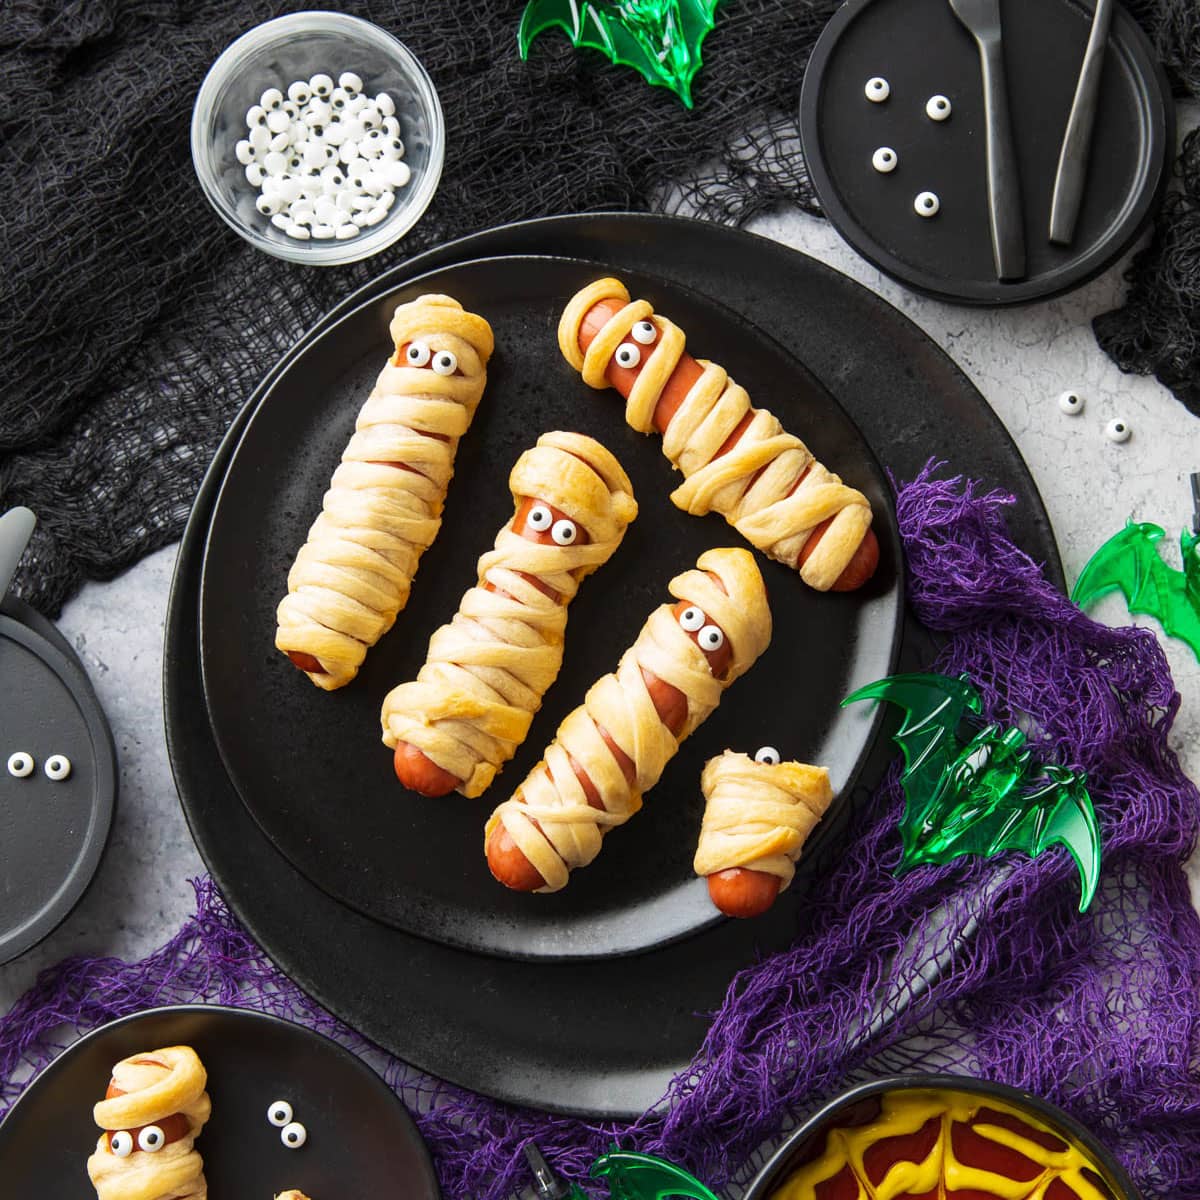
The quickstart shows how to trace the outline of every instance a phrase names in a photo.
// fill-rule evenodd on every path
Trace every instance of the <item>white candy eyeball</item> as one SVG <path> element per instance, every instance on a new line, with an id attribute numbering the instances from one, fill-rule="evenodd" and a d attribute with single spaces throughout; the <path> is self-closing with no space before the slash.
<path id="1" fill-rule="evenodd" d="M 424 367 L 429 363 L 432 356 L 432 352 L 426 343 L 419 341 L 413 341 L 408 346 L 405 357 L 409 366 Z"/>
<path id="2" fill-rule="evenodd" d="M 10 775 L 17 778 L 25 778 L 33 773 L 35 766 L 33 757 L 28 752 L 20 751 L 10 755 L 7 761 L 7 768 Z"/>
<path id="3" fill-rule="evenodd" d="M 335 235 L 335 229 L 333 225 L 324 223 L 318 223 L 313 226 L 311 230 L 311 238 L 319 240 L 326 240 L 333 239 Z"/>
<path id="4" fill-rule="evenodd" d="M 657 328 L 650 320 L 643 320 L 635 323 L 631 331 L 631 335 L 635 341 L 642 345 L 648 345 L 653 343 L 657 336 Z"/>
<path id="5" fill-rule="evenodd" d="M 267 126 L 270 131 L 277 134 L 284 132 L 289 128 L 291 122 L 289 116 L 281 109 L 275 109 L 268 114 L 267 121 Z"/>
<path id="6" fill-rule="evenodd" d="M 260 105 L 255 105 L 251 106 L 247 111 L 246 116 L 246 124 L 249 129 L 266 126 L 266 110 Z"/>
<path id="7" fill-rule="evenodd" d="M 339 111 L 344 110 L 350 97 L 344 88 L 339 86 L 334 88 L 330 97 L 330 102 L 335 111 Z"/>
<path id="8" fill-rule="evenodd" d="M 458 364 L 456 356 L 448 350 L 441 350 L 434 355 L 432 361 L 432 368 L 434 372 L 442 376 L 451 376 L 457 370 Z"/>
<path id="9" fill-rule="evenodd" d="M 344 222 L 335 226 L 335 238 L 339 240 L 347 240 L 358 235 L 360 228 L 355 222 Z"/>
<path id="10" fill-rule="evenodd" d="M 238 141 L 235 147 L 235 156 L 240 165 L 247 166 L 254 160 L 254 153 L 250 143 L 248 140 L 243 139 Z"/>
<path id="11" fill-rule="evenodd" d="M 881 77 L 872 77 L 867 81 L 864 90 L 867 99 L 874 103 L 881 103 L 890 97 L 890 86 L 887 80 Z"/>
<path id="12" fill-rule="evenodd" d="M 639 346 L 631 342 L 625 342 L 620 345 L 615 352 L 614 359 L 618 366 L 629 369 L 638 366 L 641 360 L 641 352 Z"/>
<path id="13" fill-rule="evenodd" d="M 312 94 L 311 88 L 306 82 L 297 80 L 288 87 L 287 95 L 290 100 L 299 105 L 307 104 L 311 98 Z"/>
<path id="14" fill-rule="evenodd" d="M 313 76 L 309 81 L 309 86 L 313 94 L 323 99 L 328 98 L 333 90 L 334 84 L 333 80 L 328 74 L 320 73 Z"/>
<path id="15" fill-rule="evenodd" d="M 1067 390 L 1061 393 L 1058 398 L 1058 406 L 1062 412 L 1068 415 L 1079 415 L 1084 409 L 1084 398 L 1074 391 Z"/>
<path id="16" fill-rule="evenodd" d="M 705 625 L 700 631 L 697 637 L 697 641 L 703 650 L 710 652 L 718 651 L 725 644 L 725 636 L 722 630 L 716 625 Z"/>
<path id="17" fill-rule="evenodd" d="M 293 1108 L 287 1100 L 277 1100 L 272 1102 L 267 1111 L 267 1118 L 271 1125 L 282 1128 L 293 1121 Z"/>
<path id="18" fill-rule="evenodd" d="M 263 166 L 257 162 L 253 162 L 245 167 L 245 176 L 248 182 L 254 187 L 260 187 L 264 181 L 265 175 Z"/>
<path id="19" fill-rule="evenodd" d="M 706 617 L 702 610 L 694 606 L 689 606 L 679 614 L 678 622 L 683 629 L 688 632 L 695 632 L 699 630 L 705 625 Z"/>
<path id="20" fill-rule="evenodd" d="M 568 519 L 559 519 L 553 526 L 551 533 L 552 540 L 559 546 L 568 546 L 575 542 L 578 532 L 576 524 Z"/>
<path id="21" fill-rule="evenodd" d="M 395 103 L 389 93 L 381 93 L 375 97 L 374 103 L 384 118 L 393 117 L 395 112 Z"/>
<path id="22" fill-rule="evenodd" d="M 259 103 L 264 110 L 273 111 L 281 108 L 283 101 L 283 93 L 277 88 L 272 87 L 265 90 L 260 99 Z"/>
<path id="23" fill-rule="evenodd" d="M 530 510 L 527 516 L 527 524 L 533 529 L 540 532 L 549 529 L 553 522 L 553 515 L 549 507 L 543 504 L 535 504 Z"/>
<path id="24" fill-rule="evenodd" d="M 253 150 L 260 155 L 267 152 L 272 135 L 265 125 L 256 126 L 250 131 L 248 139 Z"/>
<path id="25" fill-rule="evenodd" d="M 121 1130 L 110 1133 L 109 1140 L 110 1150 L 113 1155 L 120 1158 L 128 1157 L 132 1153 L 134 1146 L 133 1138 L 130 1132 L 125 1130 Z"/>
<path id="26" fill-rule="evenodd" d="M 138 1145 L 141 1150 L 150 1153 L 155 1153 L 162 1149 L 165 1144 L 165 1135 L 159 1126 L 151 1124 L 142 1128 L 138 1136 Z"/>
<path id="27" fill-rule="evenodd" d="M 891 173 L 898 164 L 898 157 L 894 149 L 884 146 L 875 150 L 872 157 L 872 165 L 877 172 L 884 173 Z"/>
<path id="28" fill-rule="evenodd" d="M 304 1145 L 307 1139 L 307 1130 L 302 1123 L 293 1121 L 284 1126 L 281 1130 L 280 1136 L 282 1144 L 289 1149 L 299 1149 Z"/>
<path id="29" fill-rule="evenodd" d="M 356 73 L 347 71 L 342 73 L 338 79 L 338 86 L 351 95 L 356 95 L 362 91 L 363 87 L 362 79 Z"/>
<path id="30" fill-rule="evenodd" d="M 263 194 L 258 197 L 255 203 L 256 210 L 264 216 L 272 216 L 280 212 L 283 206 L 281 201 L 276 197 L 272 195 Z"/>
<path id="31" fill-rule="evenodd" d="M 1114 418 L 1105 425 L 1105 436 L 1114 443 L 1122 443 L 1128 440 L 1132 432 L 1128 422 L 1120 418 Z"/>
<path id="32" fill-rule="evenodd" d="M 919 216 L 928 218 L 936 215 L 940 208 L 940 200 L 934 192 L 924 191 L 917 195 L 914 201 L 914 210 Z"/>
<path id="33" fill-rule="evenodd" d="M 760 748 L 756 753 L 754 757 L 756 762 L 771 765 L 776 765 L 780 763 L 781 759 L 780 753 L 775 747 L 767 745 Z"/>
<path id="34" fill-rule="evenodd" d="M 928 99 L 925 108 L 926 115 L 932 120 L 939 122 L 944 121 L 951 115 L 952 107 L 950 100 L 945 95 L 937 94 Z"/>

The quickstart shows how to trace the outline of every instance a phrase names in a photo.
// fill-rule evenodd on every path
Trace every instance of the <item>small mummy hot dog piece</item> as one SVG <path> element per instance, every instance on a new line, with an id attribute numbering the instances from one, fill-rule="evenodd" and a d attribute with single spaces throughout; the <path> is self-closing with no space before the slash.
<path id="1" fill-rule="evenodd" d="M 626 422 L 642 433 L 661 432 L 664 452 L 686 480 L 670 497 L 677 506 L 694 515 L 717 511 L 754 545 L 773 558 L 797 569 L 804 581 L 817 590 L 854 590 L 872 577 L 878 562 L 878 543 L 870 528 L 872 513 L 866 497 L 829 470 L 767 410 L 753 408 L 747 393 L 718 365 L 686 354 L 684 332 L 642 300 L 631 301 L 627 289 L 617 279 L 603 278 L 573 296 L 559 321 L 558 340 L 563 355 L 593 389 L 616 388 L 626 399 Z"/>
<path id="2" fill-rule="evenodd" d="M 773 747 L 763 747 L 754 758 L 728 750 L 707 762 L 700 782 L 706 806 L 694 861 L 696 874 L 707 878 L 710 896 L 715 906 L 730 917 L 752 917 L 766 911 L 794 876 L 794 866 L 808 837 L 834 798 L 826 768 L 793 761 L 783 762 Z"/>
<path id="3" fill-rule="evenodd" d="M 494 337 L 487 322 L 445 295 L 425 295 L 396 308 L 389 330 L 396 348 L 357 417 L 356 429 L 333 476 L 317 518 L 288 575 L 288 592 L 277 608 L 276 646 L 322 690 L 339 689 L 354 678 L 368 649 L 389 630 L 406 603 L 421 555 L 437 534 L 459 438 L 467 431 L 483 392 Z"/>
<path id="4" fill-rule="evenodd" d="M 394 771 L 404 785 L 425 795 L 444 795 L 455 788 L 467 797 L 479 796 L 524 739 L 533 717 L 561 667 L 568 606 L 581 580 L 612 557 L 637 511 L 630 481 L 614 456 L 594 439 L 573 433 L 547 432 L 517 460 L 509 478 L 516 511 L 478 563 L 478 583 L 465 594 L 456 617 L 432 635 L 426 662 L 415 680 L 397 686 L 384 699 L 381 716 L 384 743 L 395 750 Z"/>
<path id="5" fill-rule="evenodd" d="M 94 1120 L 104 1131 L 86 1165 L 99 1200 L 206 1200 L 207 1190 L 201 1157 L 193 1143 L 210 1116 L 211 1105 L 206 1089 L 206 1071 L 192 1047 L 176 1046 L 135 1054 L 115 1064 L 105 1098 L 94 1106 Z"/>
<path id="6" fill-rule="evenodd" d="M 681 742 L 716 708 L 726 687 L 749 669 L 770 642 L 771 618 L 762 577 L 751 553 L 741 549 L 714 549 L 702 554 L 696 567 L 672 579 L 668 589 L 680 602 L 656 608 L 615 670 L 590 687 L 583 704 L 564 719 L 544 757 L 510 798 L 494 811 L 486 826 L 485 850 L 493 876 L 514 890 L 552 892 L 565 887 L 571 871 L 594 860 L 605 832 L 626 822 L 641 806 L 643 793 L 656 783 Z"/>

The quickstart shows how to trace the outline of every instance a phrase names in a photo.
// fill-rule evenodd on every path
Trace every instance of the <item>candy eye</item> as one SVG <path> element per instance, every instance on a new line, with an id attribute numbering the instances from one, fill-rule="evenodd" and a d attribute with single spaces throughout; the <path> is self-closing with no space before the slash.
<path id="1" fill-rule="evenodd" d="M 1061 411 L 1069 415 L 1077 415 L 1082 411 L 1084 404 L 1083 397 L 1072 391 L 1064 391 L 1058 398 L 1058 405 Z"/>
<path id="2" fill-rule="evenodd" d="M 276 1100 L 269 1106 L 267 1114 L 268 1120 L 273 1126 L 280 1127 L 286 1126 L 293 1121 L 293 1108 L 287 1100 Z"/>
<path id="3" fill-rule="evenodd" d="M 1129 439 L 1131 432 L 1129 425 L 1124 421 L 1120 419 L 1114 419 L 1109 421 L 1105 428 L 1105 436 L 1111 441 L 1118 443 L 1123 443 Z"/>
<path id="4" fill-rule="evenodd" d="M 528 525 L 535 530 L 541 532 L 549 529 L 553 522 L 553 514 L 547 506 L 542 504 L 536 504 L 529 512 L 527 518 Z"/>
<path id="5" fill-rule="evenodd" d="M 307 1139 L 307 1132 L 305 1126 L 298 1122 L 290 1122 L 281 1129 L 280 1137 L 283 1145 L 290 1149 L 297 1149 L 303 1146 Z"/>
<path id="6" fill-rule="evenodd" d="M 111 1133 L 109 1137 L 109 1146 L 113 1155 L 123 1158 L 128 1157 L 132 1152 L 134 1145 L 131 1133 L 124 1130 Z"/>
<path id="7" fill-rule="evenodd" d="M 722 630 L 716 625 L 705 625 L 698 634 L 697 640 L 702 649 L 708 652 L 714 652 L 720 649 L 725 643 L 725 636 Z"/>
<path id="8" fill-rule="evenodd" d="M 641 352 L 638 346 L 631 342 L 625 342 L 619 346 L 614 356 L 616 364 L 621 367 L 628 369 L 636 367 L 641 362 Z"/>
<path id="9" fill-rule="evenodd" d="M 706 618 L 704 613 L 698 608 L 691 605 L 680 614 L 678 620 L 681 627 L 688 632 L 695 632 L 701 629 L 705 624 Z"/>
<path id="10" fill-rule="evenodd" d="M 642 320 L 634 324 L 631 331 L 631 335 L 636 342 L 645 345 L 651 344 L 655 341 L 657 334 L 656 326 L 648 320 Z"/>
<path id="11" fill-rule="evenodd" d="M 561 519 L 555 523 L 551 531 L 551 536 L 554 542 L 561 546 L 568 546 L 576 540 L 578 531 L 574 522 L 566 519 Z"/>
<path id="12" fill-rule="evenodd" d="M 154 1153 L 162 1149 L 165 1143 L 165 1136 L 161 1128 L 156 1125 L 148 1125 L 141 1129 L 138 1136 L 138 1146 L 143 1152 Z"/>
<path id="13" fill-rule="evenodd" d="M 415 341 L 409 344 L 406 353 L 406 361 L 410 366 L 423 367 L 429 363 L 432 356 L 431 350 L 425 343 Z"/>
<path id="14" fill-rule="evenodd" d="M 433 356 L 432 368 L 435 373 L 444 376 L 451 376 L 456 370 L 458 365 L 456 356 L 451 351 L 443 350 Z"/>
<path id="15" fill-rule="evenodd" d="M 26 778 L 34 771 L 34 760 L 29 753 L 22 751 L 14 752 L 8 759 L 7 764 L 8 773 L 17 778 Z"/>
<path id="16" fill-rule="evenodd" d="M 47 777 L 53 781 L 61 781 L 66 779 L 70 776 L 72 768 L 70 760 L 65 756 L 58 753 L 49 757 L 44 764 L 44 771 Z"/>
<path id="17" fill-rule="evenodd" d="M 760 748 L 755 755 L 755 761 L 761 763 L 769 765 L 777 765 L 781 760 L 780 752 L 775 748 L 768 745 Z"/>

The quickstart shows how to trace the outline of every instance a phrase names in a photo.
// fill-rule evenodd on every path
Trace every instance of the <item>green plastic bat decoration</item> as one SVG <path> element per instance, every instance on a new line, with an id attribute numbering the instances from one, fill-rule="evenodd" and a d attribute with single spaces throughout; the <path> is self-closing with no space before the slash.
<path id="1" fill-rule="evenodd" d="M 609 1186 L 611 1200 L 665 1200 L 669 1197 L 689 1198 L 693 1200 L 720 1200 L 713 1192 L 688 1172 L 664 1160 L 648 1155 L 614 1149 L 596 1160 L 589 1171 L 594 1178 L 605 1177 Z"/>
<path id="2" fill-rule="evenodd" d="M 1103 544 L 1086 564 L 1075 585 L 1071 598 L 1081 609 L 1086 609 L 1101 595 L 1117 589 L 1123 594 L 1130 612 L 1153 616 L 1159 621 L 1165 633 L 1184 641 L 1200 661 L 1200 534 L 1183 529 L 1180 536 L 1182 571 L 1172 567 L 1159 556 L 1157 544 L 1165 535 L 1164 529 L 1156 524 L 1129 521 L 1123 529 Z"/>
<path id="3" fill-rule="evenodd" d="M 1036 762 L 1022 730 L 975 722 L 969 737 L 960 737 L 959 726 L 981 712 L 981 698 L 967 675 L 954 679 L 929 672 L 886 677 L 859 689 L 842 701 L 843 705 L 866 699 L 887 700 L 904 710 L 905 716 L 894 737 L 906 761 L 902 781 L 907 804 L 899 826 L 903 850 L 898 876 L 923 863 L 944 863 L 966 854 L 993 855 L 1012 849 L 1036 857 L 1054 844 L 1064 846 L 1077 864 L 1081 881 L 1081 913 L 1094 897 L 1100 869 L 1100 835 L 1084 772 Z"/>
<path id="4" fill-rule="evenodd" d="M 676 93 L 687 108 L 692 109 L 691 82 L 701 67 L 701 45 L 714 25 L 714 12 L 720 0 L 529 0 L 519 24 L 518 42 L 521 59 L 527 59 L 531 43 L 540 34 L 553 26 L 564 30 L 574 46 L 601 50 L 613 63 L 634 68 L 651 85 L 667 87 Z"/>

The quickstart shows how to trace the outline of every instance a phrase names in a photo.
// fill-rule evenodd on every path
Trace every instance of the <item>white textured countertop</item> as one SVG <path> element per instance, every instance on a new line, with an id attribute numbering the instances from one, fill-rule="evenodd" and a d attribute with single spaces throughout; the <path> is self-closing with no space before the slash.
<path id="1" fill-rule="evenodd" d="M 1012 434 L 1032 471 L 1053 523 L 1069 582 L 1073 582 L 1089 555 L 1131 515 L 1164 524 L 1173 536 L 1190 517 L 1189 472 L 1200 469 L 1200 423 L 1154 380 L 1122 375 L 1095 344 L 1089 320 L 1119 303 L 1124 262 L 1069 297 L 1014 310 L 979 310 L 954 307 L 911 295 L 859 259 L 827 224 L 794 212 L 762 219 L 750 228 L 823 260 L 883 295 L 945 348 L 977 385 Z M 204 871 L 179 807 L 166 755 L 161 704 L 162 633 L 176 549 L 172 546 L 151 556 L 109 584 L 89 584 L 65 609 L 59 624 L 86 663 L 113 728 L 121 768 L 120 800 L 112 840 L 96 879 L 81 905 L 49 939 L 0 971 L 0 1011 L 6 1010 L 43 968 L 72 953 L 139 958 L 168 938 L 193 908 L 188 879 Z M 1200 774 L 1200 666 L 1184 644 L 1169 639 L 1165 645 L 1184 702 L 1172 740 L 1193 779 Z M 1067 387 L 1086 397 L 1085 411 L 1075 418 L 1060 413 L 1055 398 Z M 1116 415 L 1128 420 L 1134 435 L 1121 446 L 1106 440 L 1103 426 Z M 1117 625 L 1129 621 L 1120 598 L 1109 597 L 1095 614 Z M 1192 858 L 1193 895 L 1200 898 L 1200 858 Z M 969 475 L 970 461 L 951 465 Z"/>

